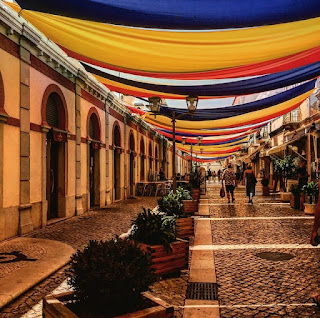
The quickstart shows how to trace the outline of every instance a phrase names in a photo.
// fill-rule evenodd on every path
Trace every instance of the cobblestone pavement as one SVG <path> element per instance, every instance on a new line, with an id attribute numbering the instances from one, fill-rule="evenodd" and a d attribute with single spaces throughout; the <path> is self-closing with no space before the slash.
<path id="1" fill-rule="evenodd" d="M 313 220 L 305 216 L 302 212 L 294 210 L 285 205 L 277 204 L 262 204 L 264 199 L 257 196 L 253 206 L 245 204 L 225 205 L 210 205 L 210 215 L 212 227 L 213 243 L 217 247 L 214 251 L 218 289 L 218 296 L 222 318 L 237 317 L 320 317 L 320 311 L 312 302 L 311 297 L 320 290 L 319 284 L 320 280 L 320 249 L 310 248 L 303 248 L 283 249 L 280 244 L 294 244 L 298 247 L 303 244 L 308 244 Z M 292 258 L 288 260 L 278 261 L 264 259 L 256 255 L 263 252 L 278 252 L 291 254 Z M 216 203 L 220 187 L 216 186 L 209 190 L 209 202 Z M 237 201 L 245 202 L 244 193 L 236 193 Z M 277 244 L 274 249 L 261 248 L 261 244 Z M 224 245 L 223 249 L 217 251 L 218 245 Z"/>
<path id="2" fill-rule="evenodd" d="M 101 210 L 88 212 L 81 216 L 68 219 L 62 222 L 53 224 L 42 229 L 37 230 L 28 235 L 30 237 L 40 238 L 60 241 L 68 244 L 77 249 L 82 248 L 90 239 L 102 240 L 106 240 L 128 231 L 131 224 L 132 219 L 141 211 L 141 207 L 152 208 L 156 206 L 156 197 L 138 197 L 138 198 L 119 202 Z M 50 293 L 64 282 L 66 278 L 65 273 L 66 267 L 52 275 L 3 309 L 0 313 L 0 318 L 5 318 L 20 317 L 37 305 L 44 296 Z M 164 298 L 168 301 L 172 298 L 171 304 L 178 306 L 183 304 L 186 282 L 186 278 L 182 275 L 181 277 L 172 278 L 161 281 L 155 284 L 152 289 L 157 296 Z M 39 317 L 39 312 L 31 312 L 27 318 Z M 178 288 L 181 292 L 177 293 Z"/>

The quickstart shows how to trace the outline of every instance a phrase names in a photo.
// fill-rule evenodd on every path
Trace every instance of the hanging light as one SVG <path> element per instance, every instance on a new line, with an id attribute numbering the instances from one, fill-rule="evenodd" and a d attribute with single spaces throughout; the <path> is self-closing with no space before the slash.
<path id="1" fill-rule="evenodd" d="M 182 137 L 181 140 L 182 138 L 182 144 L 185 145 L 186 143 L 186 137 Z"/>
<path id="2" fill-rule="evenodd" d="M 198 144 L 200 147 L 203 137 L 202 136 L 198 136 L 197 138 L 198 140 Z"/>
<path id="3" fill-rule="evenodd" d="M 190 96 L 192 95 L 186 97 L 186 99 L 187 107 L 190 114 L 193 115 L 195 112 L 197 108 L 198 102 L 198 96 Z"/>
<path id="4" fill-rule="evenodd" d="M 148 99 L 149 103 L 148 107 L 152 113 L 156 114 L 160 112 L 161 100 L 161 98 L 156 96 L 155 96 L 153 97 L 152 97 Z"/>

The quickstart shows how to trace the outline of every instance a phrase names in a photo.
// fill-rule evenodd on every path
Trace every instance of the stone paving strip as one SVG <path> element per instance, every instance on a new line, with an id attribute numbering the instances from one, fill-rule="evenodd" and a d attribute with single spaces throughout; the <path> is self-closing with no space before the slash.
<path id="1" fill-rule="evenodd" d="M 213 252 L 207 251 L 192 251 L 191 262 L 189 272 L 189 283 L 216 283 L 216 278 Z M 185 302 L 183 316 L 185 318 L 193 318 L 204 317 L 219 318 L 220 316 L 218 302 L 217 300 L 204 300 L 186 299 Z M 204 221 L 199 219 L 196 222 L 194 243 L 195 245 L 208 244 L 212 244 L 211 223 L 209 219 Z M 205 214 L 206 212 L 200 212 Z M 209 213 L 208 209 L 207 213 Z"/>
<path id="2" fill-rule="evenodd" d="M 21 237 L 0 244 L 0 250 L 6 250 L 1 253 L 0 264 L 2 273 L 8 274 L 0 278 L 0 309 L 22 294 L 64 266 L 69 262 L 71 256 L 75 251 L 72 247 L 64 243 L 43 239 L 26 238 Z M 32 255 L 31 250 L 34 254 L 35 249 L 39 251 L 36 255 Z"/>
<path id="3" fill-rule="evenodd" d="M 195 245 L 189 248 L 193 251 L 203 251 L 207 250 L 211 251 L 216 250 L 231 250 L 252 249 L 306 249 L 315 250 L 320 249 L 320 246 L 318 246 L 314 247 L 309 244 L 253 244 L 225 245 L 213 245 L 215 244 L 209 245 Z"/>
<path id="4" fill-rule="evenodd" d="M 196 216 L 194 218 L 198 220 L 198 219 L 214 221 L 229 221 L 248 220 L 288 220 L 292 219 L 294 220 L 305 219 L 309 220 L 314 219 L 314 216 L 293 216 L 273 217 L 258 217 L 260 216 L 254 217 L 202 217 L 200 218 Z"/>

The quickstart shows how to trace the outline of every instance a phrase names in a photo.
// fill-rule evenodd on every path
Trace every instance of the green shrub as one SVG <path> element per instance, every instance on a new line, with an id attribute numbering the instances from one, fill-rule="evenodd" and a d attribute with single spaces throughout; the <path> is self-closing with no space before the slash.
<path id="1" fill-rule="evenodd" d="M 103 312 L 105 308 L 109 312 L 118 312 L 119 308 L 125 312 L 136 305 L 140 300 L 141 296 L 141 292 L 148 290 L 149 285 L 155 282 L 155 276 L 151 266 L 151 261 L 149 256 L 143 252 L 135 245 L 127 239 L 114 239 L 105 242 L 91 241 L 82 251 L 78 250 L 71 258 L 71 263 L 68 272 L 68 282 L 73 288 L 75 292 L 75 296 L 82 308 L 90 312 Z"/>
<path id="2" fill-rule="evenodd" d="M 312 181 L 302 187 L 302 191 L 308 196 L 309 196 L 309 203 L 312 204 L 312 200 L 313 196 L 317 196 L 319 190 L 318 189 L 318 183 Z"/>
<path id="3" fill-rule="evenodd" d="M 190 191 L 186 190 L 181 187 L 179 187 L 176 191 L 175 195 L 171 190 L 168 195 L 163 197 L 159 199 L 158 200 L 159 211 L 164 213 L 168 216 L 175 216 L 180 217 L 183 213 L 183 200 L 192 200 L 192 195 L 191 197 Z"/>
<path id="4" fill-rule="evenodd" d="M 182 188 L 184 187 L 180 187 L 176 190 L 178 197 L 178 199 L 183 200 L 192 200 L 192 198 L 191 194 L 189 190 Z"/>
<path id="5" fill-rule="evenodd" d="M 180 216 L 183 212 L 183 205 L 181 197 L 182 196 L 178 193 L 174 194 L 172 190 L 168 195 L 163 197 L 159 199 L 158 200 L 159 211 L 160 211 L 164 213 L 169 216 Z"/>
<path id="6" fill-rule="evenodd" d="M 147 212 L 144 208 L 142 212 L 138 214 L 137 218 L 133 221 L 130 236 L 130 238 L 138 242 L 153 245 L 163 245 L 168 248 L 170 247 L 170 243 L 174 242 L 176 240 L 175 229 L 175 216 L 166 216 L 160 213 L 152 213 L 149 208 Z"/>

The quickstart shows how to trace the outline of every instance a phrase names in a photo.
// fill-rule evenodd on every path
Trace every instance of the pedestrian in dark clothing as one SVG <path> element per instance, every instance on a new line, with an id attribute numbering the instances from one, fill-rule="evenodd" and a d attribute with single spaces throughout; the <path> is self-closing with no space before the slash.
<path id="1" fill-rule="evenodd" d="M 297 170 L 298 176 L 298 185 L 300 189 L 301 190 L 303 186 L 307 184 L 308 182 L 308 178 L 309 176 L 307 170 L 307 162 L 308 161 L 305 160 L 301 161 L 300 166 Z M 300 210 L 303 211 L 304 209 L 305 198 L 305 194 L 302 192 L 301 191 L 300 198 Z"/>
<path id="2" fill-rule="evenodd" d="M 253 196 L 255 196 L 255 188 L 257 181 L 255 177 L 254 173 L 251 166 L 249 165 L 248 165 L 246 170 L 245 170 L 243 178 L 244 178 L 246 187 L 246 194 L 249 198 L 249 202 L 247 203 L 253 204 Z"/>

